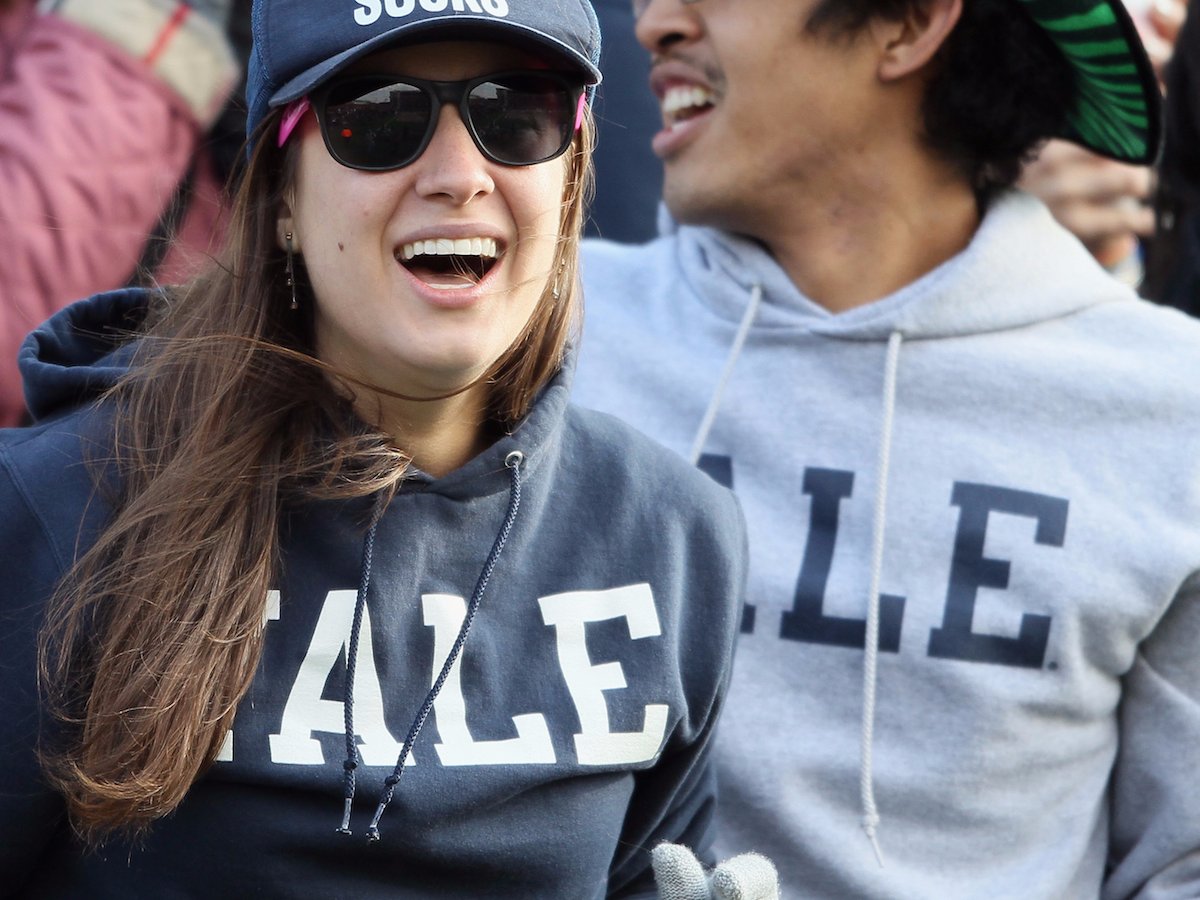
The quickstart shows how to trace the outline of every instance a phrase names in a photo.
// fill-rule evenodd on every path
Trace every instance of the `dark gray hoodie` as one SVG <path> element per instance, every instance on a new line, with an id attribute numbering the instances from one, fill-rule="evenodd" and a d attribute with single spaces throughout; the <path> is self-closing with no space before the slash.
<path id="1" fill-rule="evenodd" d="M 22 358 L 31 407 L 42 425 L 0 432 L 0 547 L 7 569 L 0 605 L 0 895 L 47 897 L 597 897 L 632 894 L 651 885 L 648 850 L 662 839 L 708 848 L 713 799 L 708 748 L 731 666 L 745 570 L 744 526 L 731 494 L 609 417 L 569 407 L 565 373 L 550 383 L 519 427 L 456 472 L 438 480 L 413 472 L 370 536 L 370 554 L 364 554 L 363 504 L 324 501 L 292 509 L 283 528 L 283 563 L 277 591 L 264 598 L 266 642 L 260 668 L 218 761 L 196 783 L 181 806 L 136 847 L 115 840 L 96 853 L 82 853 L 64 821 L 61 801 L 42 782 L 33 751 L 43 717 L 35 686 L 34 636 L 47 595 L 104 520 L 80 453 L 83 442 L 102 434 L 106 408 L 90 401 L 123 370 L 118 351 L 92 335 L 143 307 L 145 294 L 128 290 L 95 297 L 69 308 L 29 337 Z M 350 836 L 333 833 L 343 819 L 347 655 L 356 662 L 352 706 L 358 763 Z M 404 772 L 379 822 L 380 841 L 365 838 L 390 773 Z M 357 649 L 347 653 L 359 588 L 368 581 Z M 460 655 L 443 673 L 465 618 L 472 622 Z M 404 766 L 397 763 L 407 736 L 416 732 Z"/>

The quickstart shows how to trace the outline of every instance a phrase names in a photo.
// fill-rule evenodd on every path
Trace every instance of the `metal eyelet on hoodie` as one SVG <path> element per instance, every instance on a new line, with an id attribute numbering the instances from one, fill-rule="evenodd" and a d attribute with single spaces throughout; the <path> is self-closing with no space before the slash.
<path id="1" fill-rule="evenodd" d="M 367 833 L 369 842 L 380 841 L 378 824 L 391 800 L 403 774 L 405 762 L 455 662 L 461 653 L 489 581 L 514 525 L 521 502 L 521 469 L 526 456 L 515 449 L 506 455 L 504 463 L 510 474 L 510 498 L 505 517 L 482 569 L 469 602 L 459 633 L 445 660 L 438 676 L 416 714 L 392 772 L 384 781 L 384 787 Z M 335 832 L 348 835 L 352 833 L 349 826 L 356 787 L 355 771 L 359 764 L 358 753 L 353 725 L 353 686 L 361 627 L 369 584 L 376 528 L 384 510 L 379 503 L 364 542 L 360 583 L 347 653 L 346 683 L 344 688 L 346 756 L 343 766 L 345 773 L 345 787 L 343 821 Z"/>

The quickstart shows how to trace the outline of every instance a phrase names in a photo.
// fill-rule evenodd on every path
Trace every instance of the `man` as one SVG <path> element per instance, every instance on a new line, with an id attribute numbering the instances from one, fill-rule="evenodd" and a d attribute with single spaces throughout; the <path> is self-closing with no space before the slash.
<path id="1" fill-rule="evenodd" d="M 652 54 L 651 86 L 663 105 L 665 127 L 653 140 L 665 167 L 664 200 L 677 225 L 643 248 L 594 243 L 584 257 L 588 310 L 576 399 L 630 419 L 735 489 L 749 518 L 752 566 L 734 687 L 722 722 L 720 823 L 726 854 L 754 846 L 779 864 L 784 896 L 840 898 L 1200 898 L 1200 324 L 1143 302 L 1109 276 L 1036 200 L 1009 190 L 1029 149 L 1060 133 L 1114 158 L 1143 165 L 1156 155 L 1157 109 L 1153 76 L 1125 12 L 1102 0 L 653 0 L 639 5 L 638 39 Z"/>

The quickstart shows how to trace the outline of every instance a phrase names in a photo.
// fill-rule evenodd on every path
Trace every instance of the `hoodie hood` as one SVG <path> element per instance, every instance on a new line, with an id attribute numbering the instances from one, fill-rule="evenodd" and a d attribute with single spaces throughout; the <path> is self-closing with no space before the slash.
<path id="1" fill-rule="evenodd" d="M 95 400 L 114 385 L 128 369 L 133 347 L 127 340 L 143 321 L 153 295 L 147 289 L 131 288 L 94 295 L 65 307 L 28 335 L 23 342 L 18 355 L 18 365 L 23 379 L 26 403 L 35 423 L 54 418 Z"/>
<path id="2" fill-rule="evenodd" d="M 967 249 L 888 297 L 836 315 L 800 292 L 770 254 L 756 241 L 703 227 L 679 226 L 664 212 L 660 217 L 660 228 L 678 239 L 679 271 L 697 296 L 727 318 L 739 320 L 756 285 L 763 291 L 762 305 L 756 316 L 756 327 L 802 328 L 812 333 L 845 340 L 886 341 L 896 331 L 907 341 L 947 338 L 1009 330 L 1064 317 L 1101 303 L 1131 299 L 1133 292 L 1113 280 L 1099 264 L 1079 264 L 1079 242 L 1065 230 L 1055 227 L 1049 211 L 1035 198 L 1013 190 L 993 203 Z"/>

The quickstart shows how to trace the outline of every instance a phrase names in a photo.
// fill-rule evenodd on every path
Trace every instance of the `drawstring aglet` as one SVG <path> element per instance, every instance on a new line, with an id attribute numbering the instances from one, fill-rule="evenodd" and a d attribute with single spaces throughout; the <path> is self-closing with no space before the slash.
<path id="1" fill-rule="evenodd" d="M 351 835 L 350 823 L 353 798 L 346 797 L 344 803 L 344 816 L 340 827 L 335 829 L 335 833 L 347 835 Z"/>
<path id="2" fill-rule="evenodd" d="M 378 828 L 378 824 L 387 807 L 393 798 L 395 786 L 399 783 L 400 777 L 394 772 L 384 780 L 385 788 L 367 832 L 368 842 L 373 843 L 380 841 L 380 834 Z"/>
<path id="3" fill-rule="evenodd" d="M 878 864 L 881 869 L 885 868 L 882 852 L 876 836 L 876 827 L 880 821 L 879 815 L 865 815 L 862 821 L 862 825 L 871 845 Z"/>
<path id="4" fill-rule="evenodd" d="M 345 775 L 345 790 L 343 819 L 340 827 L 335 829 L 335 833 L 347 835 L 351 835 L 350 824 L 355 788 L 354 771 L 357 767 L 357 761 L 352 756 L 343 762 Z"/>
<path id="5" fill-rule="evenodd" d="M 375 843 L 379 842 L 381 838 L 380 833 L 378 828 L 378 824 L 388 804 L 388 800 L 381 800 L 378 806 L 373 819 L 367 831 L 367 839 L 369 843 Z"/>

